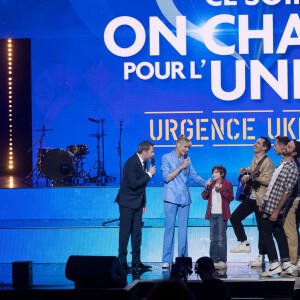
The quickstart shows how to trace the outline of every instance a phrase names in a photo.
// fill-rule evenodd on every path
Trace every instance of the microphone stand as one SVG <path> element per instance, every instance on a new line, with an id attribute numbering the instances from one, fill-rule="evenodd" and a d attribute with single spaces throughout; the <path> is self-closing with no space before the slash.
<path id="1" fill-rule="evenodd" d="M 120 129 L 119 140 L 117 150 L 118 148 L 118 156 L 120 157 L 119 161 L 119 165 L 120 179 L 120 186 L 122 183 L 122 166 L 121 151 L 121 137 L 123 128 L 122 127 L 122 122 L 123 122 L 121 119 L 120 124 Z"/>
<path id="2" fill-rule="evenodd" d="M 119 161 L 120 175 L 120 187 L 122 183 L 122 168 L 121 151 L 121 141 L 122 129 L 123 131 L 122 125 L 123 121 L 121 119 L 120 121 L 120 129 L 119 140 L 117 150 L 118 148 L 118 156 L 120 157 Z M 105 225 L 113 222 L 120 221 L 120 218 L 116 219 L 110 221 L 104 222 L 103 221 L 102 226 L 106 226 Z"/>
<path id="3" fill-rule="evenodd" d="M 104 163 L 104 123 L 105 119 L 100 119 L 102 130 L 102 162 L 103 168 L 101 176 L 101 183 L 103 183 L 102 178 L 103 177 L 107 176 L 106 175 Z M 105 181 L 106 183 L 106 178 Z"/>

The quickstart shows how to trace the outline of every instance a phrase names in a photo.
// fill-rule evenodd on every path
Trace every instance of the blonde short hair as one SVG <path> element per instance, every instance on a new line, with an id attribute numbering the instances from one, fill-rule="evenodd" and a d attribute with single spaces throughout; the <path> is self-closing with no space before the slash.
<path id="1" fill-rule="evenodd" d="M 180 135 L 176 142 L 176 146 L 179 146 L 186 145 L 190 148 L 192 145 L 191 141 L 184 135 L 182 135 L 184 134 Z"/>

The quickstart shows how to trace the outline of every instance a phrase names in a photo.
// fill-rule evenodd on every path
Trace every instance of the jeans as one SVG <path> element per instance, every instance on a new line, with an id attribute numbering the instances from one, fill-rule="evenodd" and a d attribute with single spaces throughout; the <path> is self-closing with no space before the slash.
<path id="1" fill-rule="evenodd" d="M 232 225 L 236 236 L 238 241 L 242 242 L 247 240 L 247 237 L 243 226 L 242 221 L 252 213 L 254 212 L 255 214 L 259 235 L 258 244 L 259 254 L 265 254 L 265 252 L 262 241 L 261 236 L 261 232 L 262 214 L 258 209 L 257 205 L 256 200 L 250 199 L 248 198 L 241 203 L 232 214 L 231 218 L 230 219 Z"/>
<path id="2" fill-rule="evenodd" d="M 210 221 L 210 257 L 215 263 L 220 261 L 225 262 L 227 261 L 227 233 L 226 235 L 227 229 L 227 221 L 224 221 L 223 216 L 222 214 L 210 214 L 209 223 Z"/>
<path id="3" fill-rule="evenodd" d="M 262 220 L 261 231 L 261 235 L 265 250 L 271 263 L 278 261 L 278 258 L 275 245 L 272 234 L 273 234 L 277 242 L 281 259 L 281 262 L 289 261 L 290 259 L 289 254 L 289 250 L 286 236 L 283 227 L 283 220 L 281 217 L 274 222 L 269 220 L 270 215 L 265 215 Z"/>

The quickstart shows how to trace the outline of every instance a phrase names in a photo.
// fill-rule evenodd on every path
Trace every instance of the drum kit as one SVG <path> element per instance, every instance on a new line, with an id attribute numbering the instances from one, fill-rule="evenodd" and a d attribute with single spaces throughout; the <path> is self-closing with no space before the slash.
<path id="1" fill-rule="evenodd" d="M 106 174 L 104 167 L 104 123 L 105 119 L 96 120 L 88 118 L 89 120 L 98 124 L 98 128 L 96 134 L 89 135 L 97 138 L 97 159 L 90 170 L 87 173 L 84 169 L 84 160 L 89 153 L 88 146 L 84 144 L 74 145 L 70 145 L 65 149 L 57 149 L 43 148 L 43 139 L 47 131 L 55 130 L 53 129 L 46 129 L 44 125 L 42 129 L 37 129 L 33 131 L 41 131 L 42 133 L 38 140 L 28 152 L 30 152 L 37 143 L 39 143 L 39 147 L 37 153 L 37 161 L 35 169 L 30 172 L 25 178 L 25 182 L 31 181 L 34 177 L 37 183 L 39 179 L 44 177 L 48 185 L 48 180 L 51 180 L 52 186 L 56 183 L 72 182 L 78 184 L 80 179 L 83 179 L 83 182 L 91 182 L 96 183 L 99 185 L 104 185 L 109 182 L 115 181 L 117 179 Z M 102 157 L 103 161 L 100 160 L 100 138 L 102 138 Z M 102 134 L 99 133 L 99 127 L 100 123 L 102 127 Z M 92 171 L 96 169 L 96 176 L 92 176 Z"/>

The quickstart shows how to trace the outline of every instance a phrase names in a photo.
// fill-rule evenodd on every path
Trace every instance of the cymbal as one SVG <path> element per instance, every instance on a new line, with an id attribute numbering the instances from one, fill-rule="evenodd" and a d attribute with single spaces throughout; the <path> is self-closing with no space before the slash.
<path id="1" fill-rule="evenodd" d="M 106 136 L 106 134 L 102 135 L 103 134 L 91 134 L 88 136 L 93 137 L 99 137 Z"/>
<path id="2" fill-rule="evenodd" d="M 32 131 L 51 131 L 56 129 L 48 129 L 44 128 L 42 129 L 37 129 Z"/>

